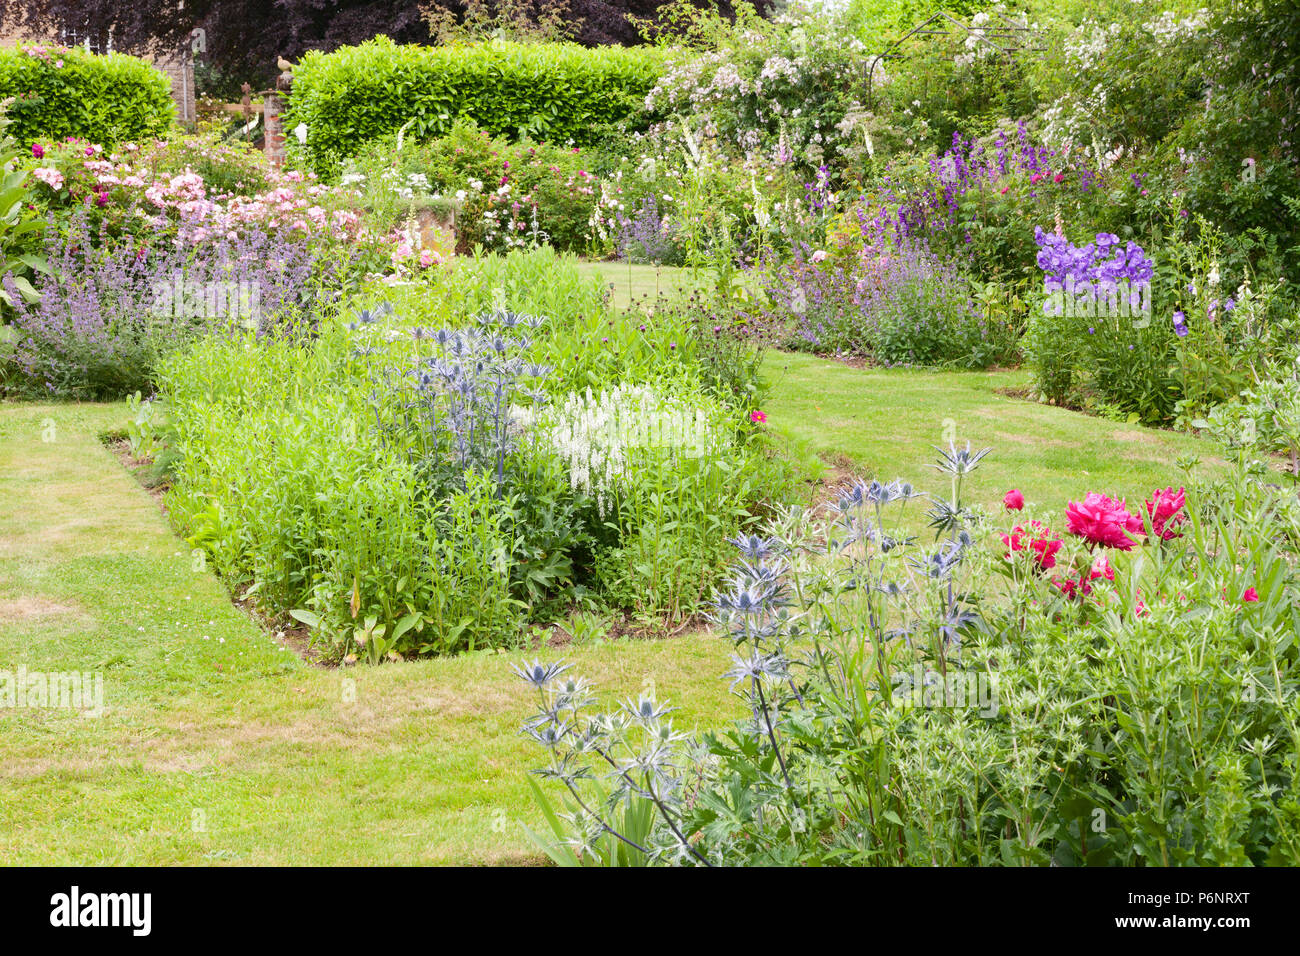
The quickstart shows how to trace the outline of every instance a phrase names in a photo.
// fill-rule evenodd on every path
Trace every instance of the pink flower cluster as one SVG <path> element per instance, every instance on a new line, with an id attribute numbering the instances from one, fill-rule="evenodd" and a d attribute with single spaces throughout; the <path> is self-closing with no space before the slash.
<path id="1" fill-rule="evenodd" d="M 1092 593 L 1091 582 L 1100 578 L 1113 582 L 1115 577 L 1115 571 L 1104 554 L 1099 554 L 1094 560 L 1085 578 L 1082 574 L 1078 579 L 1068 578 L 1053 581 L 1053 584 L 1057 587 L 1069 598 L 1081 598 Z M 1139 614 L 1145 610 L 1144 606 L 1139 601 Z"/>
<path id="2" fill-rule="evenodd" d="M 84 163 L 102 207 L 112 193 L 127 207 L 142 195 L 147 207 L 153 209 L 152 224 L 161 229 L 174 224 L 182 241 L 199 242 L 219 236 L 234 237 L 249 227 L 328 235 L 341 240 L 355 235 L 360 216 L 348 208 L 326 209 L 350 200 L 351 195 L 313 181 L 296 171 L 273 175 L 277 181 L 271 189 L 252 196 L 212 194 L 201 175 L 189 169 L 175 175 L 158 175 L 144 163 L 134 164 L 117 155 L 109 159 L 87 158 Z"/>
<path id="3" fill-rule="evenodd" d="M 1164 540 L 1170 540 L 1182 536 L 1177 527 L 1186 520 L 1185 507 L 1185 490 L 1180 487 L 1176 493 L 1172 487 L 1155 491 L 1145 504 L 1154 534 Z"/>
<path id="4" fill-rule="evenodd" d="M 63 174 L 57 169 L 52 167 L 42 166 L 37 168 L 32 171 L 33 177 L 44 183 L 50 188 L 56 192 L 62 189 L 64 182 Z"/>
<path id="5" fill-rule="evenodd" d="M 1081 502 L 1069 502 L 1065 512 L 1068 533 L 1086 541 L 1090 549 L 1098 547 L 1127 551 L 1132 550 L 1146 530 L 1142 515 L 1129 512 L 1125 500 L 1090 491 Z M 1151 529 L 1149 540 L 1169 541 L 1182 536 L 1181 526 L 1187 521 L 1185 488 L 1156 489 L 1144 502 L 1146 517 Z M 1035 570 L 1045 571 L 1057 566 L 1057 555 L 1064 542 L 1036 519 L 1001 535 L 1008 559 L 1017 552 L 1033 553 Z M 1105 551 L 1097 551 L 1086 571 L 1078 570 L 1075 576 L 1052 577 L 1051 582 L 1067 599 L 1080 600 L 1094 592 L 1094 581 L 1115 581 L 1115 571 Z M 1014 488 L 1004 495 L 1003 502 L 1007 511 L 1019 511 L 1025 506 L 1024 495 Z M 1241 602 L 1250 603 L 1260 600 L 1256 588 L 1248 587 L 1241 596 Z M 1149 612 L 1139 589 L 1133 612 L 1139 616 Z"/>
<path id="6" fill-rule="evenodd" d="M 29 57 L 43 60 L 47 63 L 52 63 L 55 68 L 62 68 L 64 64 L 63 55 L 69 52 L 68 48 L 55 45 L 32 44 L 34 45 L 21 45 L 22 53 Z"/>

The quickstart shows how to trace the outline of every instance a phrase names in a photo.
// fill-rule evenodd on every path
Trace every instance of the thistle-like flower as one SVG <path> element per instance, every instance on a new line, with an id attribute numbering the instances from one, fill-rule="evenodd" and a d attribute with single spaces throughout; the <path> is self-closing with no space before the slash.
<path id="1" fill-rule="evenodd" d="M 760 562 L 771 556 L 782 553 L 786 550 L 784 544 L 777 538 L 765 538 L 753 534 L 747 535 L 739 534 L 734 538 L 726 539 L 727 543 L 734 545 L 748 561 Z"/>
<path id="2" fill-rule="evenodd" d="M 562 661 L 551 663 L 543 663 L 535 658 L 532 662 L 519 665 L 511 665 L 511 670 L 523 680 L 540 689 L 544 688 L 559 675 L 571 667 Z"/>
<path id="3" fill-rule="evenodd" d="M 645 725 L 652 725 L 674 709 L 665 704 L 661 705 L 652 696 L 642 695 L 635 700 L 629 699 L 621 703 L 623 709 L 633 720 Z"/>
<path id="4" fill-rule="evenodd" d="M 748 658 L 732 655 L 733 666 L 723 677 L 732 679 L 729 689 L 734 690 L 737 685 L 746 679 L 757 680 L 767 677 L 783 681 L 788 675 L 788 663 L 781 654 L 764 654 L 754 649 Z"/>
<path id="5" fill-rule="evenodd" d="M 950 442 L 947 451 L 937 446 L 932 446 L 940 455 L 939 462 L 928 466 L 954 476 L 963 476 L 974 471 L 981 461 L 992 449 L 988 447 L 972 452 L 970 442 L 967 441 L 964 449 L 957 446 L 955 442 Z"/>
<path id="6" fill-rule="evenodd" d="M 906 500 L 917 495 L 910 483 L 896 479 L 886 484 L 874 479 L 869 483 L 858 481 L 841 495 L 838 501 L 839 509 L 842 514 L 867 505 L 882 506 L 897 501 Z"/>

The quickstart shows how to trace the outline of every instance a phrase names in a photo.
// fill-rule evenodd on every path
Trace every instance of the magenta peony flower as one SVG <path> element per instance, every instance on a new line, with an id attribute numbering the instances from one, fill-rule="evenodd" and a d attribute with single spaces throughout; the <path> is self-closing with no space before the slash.
<path id="1" fill-rule="evenodd" d="M 1146 510 L 1150 518 L 1154 533 L 1163 540 L 1170 540 L 1181 536 L 1182 532 L 1177 530 L 1178 526 L 1187 519 L 1184 510 L 1185 500 L 1185 490 L 1180 487 L 1176 493 L 1171 487 L 1163 490 L 1156 490 L 1146 504 Z"/>
<path id="2" fill-rule="evenodd" d="M 1248 603 L 1253 602 L 1257 602 L 1259 599 L 1256 589 L 1253 587 L 1248 587 L 1243 594 L 1242 601 Z"/>
<path id="3" fill-rule="evenodd" d="M 1065 513 L 1068 531 L 1094 544 L 1128 551 L 1137 543 L 1126 532 L 1142 533 L 1143 527 L 1142 519 L 1128 512 L 1124 501 L 1114 499 L 1096 492 L 1089 492 L 1083 502 L 1069 502 Z"/>
<path id="4" fill-rule="evenodd" d="M 1115 573 L 1105 554 L 1103 553 L 1098 555 L 1091 566 L 1088 576 L 1090 580 L 1095 580 L 1099 578 L 1104 578 L 1109 581 L 1114 581 Z"/>
<path id="5" fill-rule="evenodd" d="M 33 157 L 39 159 L 44 157 L 45 152 L 43 147 L 38 143 L 33 143 L 32 148 L 32 153 Z"/>
<path id="6" fill-rule="evenodd" d="M 1025 502 L 1023 494 L 1018 489 L 1012 489 L 1005 494 L 1003 500 L 1004 507 L 1010 511 L 1017 511 L 1023 509 Z"/>
<path id="7" fill-rule="evenodd" d="M 1027 548 L 1035 552 L 1035 560 L 1039 568 L 1045 570 L 1053 568 L 1056 564 L 1055 554 L 1062 548 L 1062 540 L 1054 536 L 1046 526 L 1037 521 L 1031 521 L 1029 526 L 1016 526 L 1010 533 L 1001 535 L 1002 541 L 1008 547 L 1007 558 L 1013 553 Z"/>

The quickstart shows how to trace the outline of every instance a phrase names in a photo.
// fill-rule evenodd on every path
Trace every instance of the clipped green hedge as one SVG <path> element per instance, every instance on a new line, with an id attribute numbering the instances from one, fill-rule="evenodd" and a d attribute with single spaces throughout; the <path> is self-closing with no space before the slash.
<path id="1" fill-rule="evenodd" d="M 168 77 L 141 59 L 121 54 L 98 55 L 52 45 L 29 44 L 0 49 L 0 99 L 16 98 L 8 111 L 12 124 L 9 132 L 22 143 L 75 136 L 103 146 L 138 140 L 164 133 L 174 122 L 175 112 Z"/>
<path id="2" fill-rule="evenodd" d="M 491 134 L 588 145 L 604 126 L 639 115 L 644 98 L 662 71 L 663 56 L 657 49 L 605 47 L 593 50 L 572 44 L 520 44 L 497 41 L 480 45 L 440 47 L 397 45 L 385 36 L 328 53 L 310 52 L 293 69 L 293 86 L 285 120 L 287 131 L 305 123 L 308 131 L 305 148 L 288 135 L 288 148 L 304 152 L 306 161 L 322 175 L 334 174 L 341 160 L 356 154 L 368 141 L 410 124 L 407 135 L 423 140 L 445 134 L 459 117 L 469 117 Z"/>

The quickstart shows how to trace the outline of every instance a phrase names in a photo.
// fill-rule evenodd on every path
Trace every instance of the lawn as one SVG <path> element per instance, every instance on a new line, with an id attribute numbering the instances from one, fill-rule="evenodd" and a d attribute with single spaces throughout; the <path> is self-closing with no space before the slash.
<path id="1" fill-rule="evenodd" d="M 1027 374 L 1021 371 L 953 372 L 860 369 L 809 355 L 773 352 L 768 355 L 763 374 L 773 393 L 766 404 L 767 424 L 792 439 L 795 448 L 852 471 L 884 480 L 903 478 L 926 490 L 935 490 L 936 473 L 924 466 L 935 459 L 934 445 L 946 445 L 949 437 L 993 450 L 981 466 L 969 489 L 987 508 L 999 508 L 1004 491 L 1018 487 L 1031 505 L 1059 509 L 1093 489 L 1135 498 L 1181 481 L 1176 459 L 1196 454 L 1210 467 L 1216 467 L 1216 445 L 1184 435 L 1105 420 L 1000 393 L 1027 384 Z"/>
<path id="2" fill-rule="evenodd" d="M 480 654 L 370 669 L 331 670 L 305 664 L 232 604 L 212 573 L 193 570 L 188 546 L 172 534 L 156 504 L 100 442 L 99 434 L 125 424 L 125 405 L 0 405 L 0 670 L 103 671 L 106 709 L 98 719 L 52 709 L 0 710 L 0 858 L 11 864 L 287 864 L 532 862 L 538 859 L 519 825 L 540 825 L 525 779 L 536 754 L 517 729 L 533 704 L 507 666 L 521 654 Z M 634 693 L 649 681 L 678 707 L 677 723 L 684 728 L 715 725 L 736 713 L 722 679 L 729 644 L 706 634 L 661 641 L 628 641 L 565 649 L 563 655 L 610 697 Z"/>
<path id="3" fill-rule="evenodd" d="M 535 755 L 517 731 L 532 703 L 507 665 L 521 654 L 482 653 L 375 668 L 329 669 L 308 665 L 231 602 L 220 581 L 191 563 L 188 546 L 171 532 L 157 504 L 102 443 L 100 435 L 125 425 L 125 405 L 0 405 L 0 467 L 5 504 L 0 516 L 0 658 L 9 671 L 102 671 L 107 712 L 95 719 L 53 709 L 0 713 L 2 767 L 0 857 L 14 863 L 362 863 L 533 862 L 538 859 L 520 826 L 540 824 L 524 780 Z M 1173 460 L 1209 448 L 1194 439 L 1101 420 L 1001 395 L 995 390 L 1024 383 L 1019 372 L 961 373 L 863 370 L 803 355 L 771 353 L 764 372 L 774 391 L 767 405 L 768 425 L 790 437 L 792 448 L 852 471 L 934 487 L 934 475 L 922 467 L 950 421 L 958 437 L 996 449 L 972 487 L 981 503 L 995 509 L 1005 488 L 1020 487 L 1031 501 L 1053 508 L 1093 487 L 1135 495 L 1177 480 Z M 739 714 L 720 679 L 730 646 L 713 636 L 697 634 L 660 641 L 621 641 L 564 649 L 563 654 L 610 696 L 632 693 L 649 681 L 678 706 L 677 723 L 684 727 L 716 727 Z"/>
<path id="4" fill-rule="evenodd" d="M 599 278 L 612 292 L 614 306 L 624 308 L 634 303 L 653 303 L 659 296 L 699 288 L 708 288 L 716 283 L 716 276 L 711 267 L 694 271 L 688 268 L 612 261 L 580 261 L 577 268 L 585 276 Z M 746 287 L 753 288 L 753 283 L 741 274 L 737 279 L 743 284 L 750 282 Z"/>

